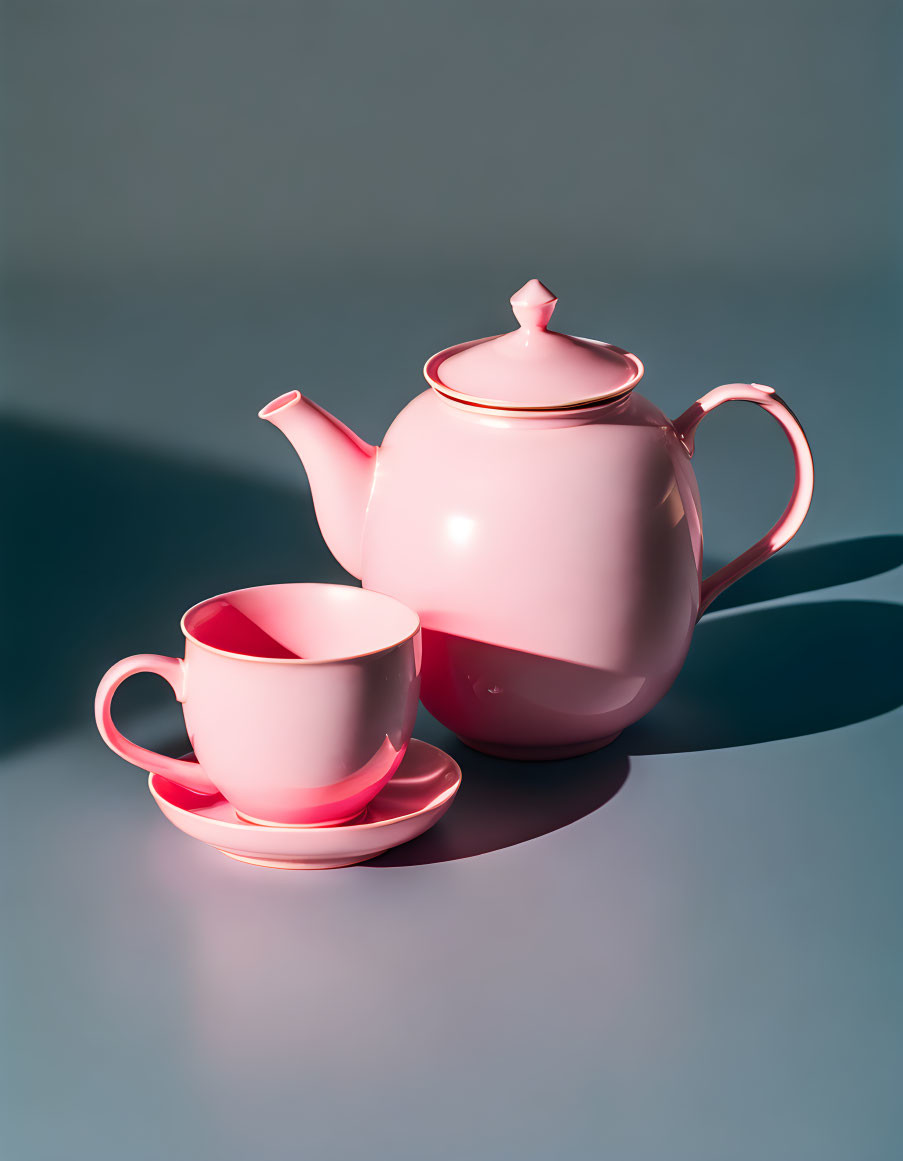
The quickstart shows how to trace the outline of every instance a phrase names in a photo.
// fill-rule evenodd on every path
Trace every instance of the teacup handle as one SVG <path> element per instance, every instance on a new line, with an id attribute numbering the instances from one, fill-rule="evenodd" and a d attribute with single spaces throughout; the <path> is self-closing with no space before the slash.
<path id="1" fill-rule="evenodd" d="M 126 761 L 143 769 L 157 773 L 195 792 L 210 795 L 218 792 L 196 761 L 171 757 L 146 749 L 127 739 L 115 726 L 112 719 L 111 706 L 114 694 L 121 683 L 128 677 L 138 673 L 147 672 L 161 676 L 169 683 L 179 703 L 184 700 L 184 685 L 185 663 L 182 659 L 159 655 L 148 654 L 130 656 L 114 664 L 99 682 L 95 702 L 95 715 L 97 726 L 102 738 L 111 749 Z"/>
<path id="2" fill-rule="evenodd" d="M 813 492 L 814 474 L 812 454 L 804 432 L 794 414 L 769 386 L 735 383 L 717 387 L 697 401 L 673 422 L 674 428 L 691 458 L 694 452 L 694 434 L 697 426 L 704 416 L 727 401 L 748 401 L 760 405 L 777 420 L 788 437 L 794 457 L 795 481 L 791 498 L 783 514 L 769 532 L 744 553 L 702 581 L 699 616 L 724 589 L 779 550 L 794 536 L 801 526 L 809 508 Z"/>

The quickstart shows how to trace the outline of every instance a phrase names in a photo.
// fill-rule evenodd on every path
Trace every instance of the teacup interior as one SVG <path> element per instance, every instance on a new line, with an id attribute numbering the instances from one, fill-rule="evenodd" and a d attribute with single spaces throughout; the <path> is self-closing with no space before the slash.
<path id="1" fill-rule="evenodd" d="M 184 633 L 202 645 L 230 654 L 271 659 L 334 660 L 374 653 L 391 647 L 410 637 L 420 625 L 416 613 L 391 597 L 350 586 L 319 584 L 286 584 L 248 588 L 213 598 L 190 609 L 183 620 Z"/>

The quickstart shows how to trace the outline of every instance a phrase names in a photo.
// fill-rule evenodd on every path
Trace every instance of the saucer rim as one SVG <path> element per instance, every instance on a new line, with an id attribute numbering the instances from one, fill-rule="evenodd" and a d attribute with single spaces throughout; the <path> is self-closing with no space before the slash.
<path id="1" fill-rule="evenodd" d="M 407 820 L 420 817 L 444 805 L 457 793 L 463 778 L 460 764 L 449 754 L 440 747 L 413 737 L 407 750 L 414 741 L 423 746 L 427 746 L 441 754 L 449 764 L 455 776 L 453 782 L 436 798 L 418 810 L 378 821 L 326 826 L 307 826 L 303 827 L 269 824 L 264 828 L 270 832 L 296 832 L 303 830 L 309 833 L 330 831 L 343 833 L 373 831 L 385 826 L 396 825 Z M 148 789 L 160 809 L 164 802 L 168 808 L 186 815 L 196 815 L 198 811 L 189 809 L 173 802 L 155 789 L 153 781 L 156 776 L 170 782 L 175 781 L 158 772 L 148 771 Z M 261 829 L 256 825 L 240 819 L 236 821 L 207 818 L 218 827 L 226 827 L 244 833 L 251 829 Z M 397 775 L 397 771 L 382 790 L 390 786 Z M 208 804 L 217 800 L 211 796 L 206 796 Z M 227 802 L 224 795 L 218 793 L 217 798 Z M 404 764 L 404 759 L 399 766 L 399 772 Z"/>

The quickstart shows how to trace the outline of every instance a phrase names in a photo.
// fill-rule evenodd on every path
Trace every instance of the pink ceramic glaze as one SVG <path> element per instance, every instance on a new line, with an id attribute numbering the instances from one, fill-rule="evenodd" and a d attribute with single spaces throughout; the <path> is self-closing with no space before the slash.
<path id="1" fill-rule="evenodd" d="M 258 826 L 243 820 L 223 797 L 200 799 L 158 774 L 150 773 L 149 789 L 164 815 L 180 830 L 238 860 L 279 869 L 315 869 L 340 867 L 363 861 L 410 840 L 432 827 L 450 806 L 461 783 L 461 770 L 451 757 L 435 747 L 414 739 L 394 776 L 367 807 L 362 819 L 342 826 L 324 827 L 296 827 Z"/>
<path id="2" fill-rule="evenodd" d="M 348 586 L 316 584 L 283 584 L 240 590 L 202 602 L 184 614 L 185 660 L 148 654 L 127 658 L 113 666 L 99 684 L 95 706 L 98 729 L 109 746 L 123 758 L 201 795 L 222 794 L 238 812 L 255 823 L 305 826 L 338 824 L 359 814 L 395 773 L 404 756 L 416 716 L 420 679 L 421 637 L 417 614 L 392 598 Z M 176 759 L 147 750 L 126 739 L 112 723 L 111 704 L 116 689 L 127 676 L 141 672 L 157 673 L 168 681 L 181 704 L 196 760 Z"/>
<path id="3" fill-rule="evenodd" d="M 454 347 L 430 359 L 425 369 L 430 386 L 399 414 L 379 448 L 370 446 L 296 390 L 281 396 L 259 413 L 287 434 L 306 466 L 322 535 L 341 564 L 372 590 L 393 595 L 419 611 L 423 627 L 422 700 L 428 709 L 467 743 L 487 752 L 518 758 L 558 757 L 599 748 L 648 711 L 668 690 L 684 661 L 698 616 L 717 593 L 786 543 L 800 527 L 812 498 L 812 457 L 799 422 L 769 386 L 733 384 L 712 390 L 674 422 L 632 389 L 643 372 L 639 360 L 618 348 L 547 332 L 554 297 L 535 279 L 512 298 L 522 327 L 511 335 Z M 691 461 L 695 428 L 707 412 L 731 399 L 757 403 L 777 419 L 788 436 L 797 471 L 791 503 L 771 532 L 742 556 L 703 582 L 700 500 Z"/>
<path id="4" fill-rule="evenodd" d="M 607 343 L 565 335 L 547 329 L 558 299 L 535 278 L 519 290 L 510 300 L 520 328 L 507 334 L 456 345 L 433 356 L 426 364 L 425 375 L 442 393 L 457 400 L 483 406 L 551 409 L 579 406 L 611 399 L 631 389 L 643 375 L 643 364 L 633 355 Z"/>

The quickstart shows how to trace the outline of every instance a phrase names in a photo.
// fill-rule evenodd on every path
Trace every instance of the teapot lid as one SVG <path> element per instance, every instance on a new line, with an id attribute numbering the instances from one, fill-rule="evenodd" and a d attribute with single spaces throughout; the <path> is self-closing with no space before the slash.
<path id="1" fill-rule="evenodd" d="M 643 365 L 636 356 L 610 344 L 546 329 L 558 300 L 545 286 L 534 277 L 509 299 L 520 328 L 498 336 L 464 342 L 440 352 L 428 361 L 423 371 L 430 384 L 444 396 L 466 403 L 510 410 L 545 410 L 585 406 L 612 399 L 631 390 L 643 375 Z"/>

